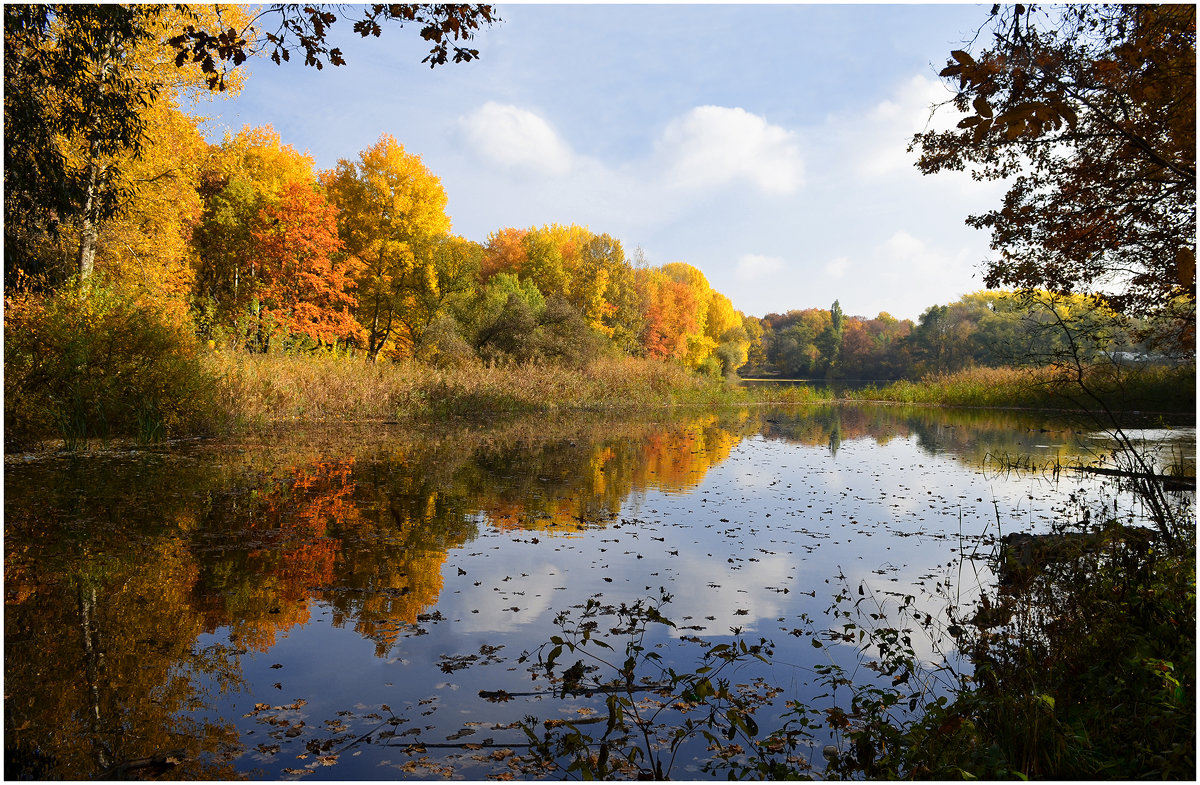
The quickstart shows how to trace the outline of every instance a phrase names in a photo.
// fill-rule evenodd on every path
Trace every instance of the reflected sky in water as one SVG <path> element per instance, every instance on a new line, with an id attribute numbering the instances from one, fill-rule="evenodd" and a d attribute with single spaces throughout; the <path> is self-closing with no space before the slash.
<path id="1" fill-rule="evenodd" d="M 777 646 L 773 667 L 746 670 L 782 687 L 780 699 L 813 700 L 820 690 L 811 669 L 830 659 L 852 665 L 859 654 L 852 644 L 813 647 L 810 636 L 828 625 L 831 598 L 844 587 L 892 605 L 907 593 L 935 617 L 952 601 L 967 603 L 991 579 L 986 558 L 1001 533 L 1045 530 L 1051 521 L 1079 513 L 1067 502 L 1072 492 L 1136 517 L 1134 502 L 1096 478 L 1050 468 L 1095 460 L 1107 443 L 1087 429 L 1012 412 L 825 406 L 789 410 L 755 409 L 637 419 L 546 420 L 412 430 L 374 427 L 185 443 L 153 450 L 6 462 L 6 744 L 17 771 L 45 777 L 86 778 L 133 758 L 179 749 L 185 759 L 172 777 L 337 779 L 517 775 L 520 734 L 510 726 L 524 715 L 569 716 L 586 705 L 538 695 L 496 704 L 479 698 L 479 690 L 527 691 L 532 675 L 517 657 L 555 635 L 554 615 L 593 598 L 614 604 L 670 592 L 664 612 L 677 626 L 656 631 L 650 642 L 673 665 L 694 666 L 697 639 L 771 638 Z M 1194 465 L 1194 428 L 1148 430 L 1145 436 Z M 701 776 L 695 761 L 684 761 L 674 776 Z M 936 647 L 917 637 L 918 652 L 933 661 Z"/>

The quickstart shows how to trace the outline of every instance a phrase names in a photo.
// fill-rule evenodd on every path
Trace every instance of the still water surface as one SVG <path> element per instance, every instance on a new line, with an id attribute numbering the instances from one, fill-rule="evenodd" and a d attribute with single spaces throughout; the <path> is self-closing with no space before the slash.
<path id="1" fill-rule="evenodd" d="M 84 779 L 129 760 L 180 749 L 176 778 L 367 779 L 522 776 L 520 718 L 578 718 L 604 706 L 602 699 L 524 695 L 507 702 L 485 701 L 479 691 L 539 692 L 531 667 L 517 659 L 557 633 L 554 617 L 593 598 L 615 605 L 668 592 L 674 629 L 656 625 L 647 644 L 680 669 L 696 667 L 699 642 L 773 639 L 773 665 L 739 670 L 737 682 L 761 679 L 779 688 L 776 705 L 825 693 L 812 668 L 825 662 L 856 663 L 857 647 L 812 635 L 826 628 L 833 595 L 862 586 L 885 605 L 909 593 L 936 616 L 950 600 L 965 602 L 991 579 L 986 558 L 1000 533 L 1045 530 L 1051 520 L 1072 513 L 1067 500 L 1075 491 L 1135 516 L 1136 504 L 1098 481 L 1069 471 L 1011 471 L 1011 465 L 1091 462 L 1107 449 L 1103 435 L 1029 414 L 888 407 L 749 409 L 635 420 L 513 422 L 412 431 L 393 426 L 291 431 L 235 440 L 184 442 L 153 450 L 5 460 L 5 738 L 8 775 Z M 1186 426 L 1145 431 L 1145 437 L 1195 465 L 1195 430 Z M 705 777 L 696 759 L 680 759 L 673 777 Z M 820 768 L 822 739 L 802 756 Z M 758 722 L 769 730 L 772 708 L 766 706 Z"/>

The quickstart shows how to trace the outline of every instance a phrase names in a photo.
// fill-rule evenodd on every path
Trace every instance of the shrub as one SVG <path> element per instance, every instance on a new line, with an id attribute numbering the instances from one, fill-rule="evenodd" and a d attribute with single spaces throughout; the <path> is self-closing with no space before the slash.
<path id="1" fill-rule="evenodd" d="M 58 434 L 69 449 L 81 446 L 92 437 L 132 436 L 147 442 L 207 429 L 215 421 L 215 384 L 203 368 L 199 344 L 186 326 L 171 321 L 166 314 L 96 280 L 86 287 L 73 282 L 50 294 L 18 293 L 6 298 L 4 355 L 5 369 L 6 448 L 24 446 Z"/>
<path id="2" fill-rule="evenodd" d="M 433 320 L 424 332 L 415 349 L 417 355 L 426 358 L 430 364 L 439 367 L 455 367 L 471 362 L 475 357 L 474 350 L 460 333 L 457 322 L 452 316 L 444 315 Z"/>
<path id="3" fill-rule="evenodd" d="M 827 773 L 847 778 L 912 779 L 1193 779 L 1195 775 L 1195 570 L 1194 537 L 1168 548 L 1149 531 L 1107 521 L 1100 525 L 1072 524 L 1043 537 L 1038 554 L 1014 574 L 1016 560 L 1002 543 L 998 557 L 1000 586 L 985 589 L 976 606 L 950 607 L 950 623 L 943 632 L 970 662 L 974 672 L 955 674 L 949 667 L 929 668 L 915 653 L 909 636 L 923 626 L 935 644 L 943 643 L 937 623 L 911 607 L 912 597 L 885 618 L 890 626 L 867 630 L 862 655 L 881 661 L 881 673 L 901 675 L 890 686 L 852 685 L 850 707 L 826 711 L 841 737 Z M 956 683 L 929 688 L 946 671 Z M 850 684 L 843 671 L 835 668 L 828 679 Z M 853 595 L 845 590 L 837 600 L 849 603 Z"/>

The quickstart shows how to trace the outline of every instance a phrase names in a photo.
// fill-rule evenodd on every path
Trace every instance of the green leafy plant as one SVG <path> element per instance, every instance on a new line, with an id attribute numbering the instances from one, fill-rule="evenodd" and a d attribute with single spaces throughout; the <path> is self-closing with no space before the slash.
<path id="1" fill-rule="evenodd" d="M 567 773 L 585 779 L 627 777 L 643 779 L 667 779 L 679 753 L 689 741 L 706 742 L 713 756 L 704 766 L 706 771 L 726 770 L 730 776 L 787 777 L 806 762 L 790 755 L 809 731 L 801 724 L 786 725 L 758 742 L 759 728 L 753 714 L 780 692 L 759 679 L 752 685 L 734 686 L 726 674 L 751 660 L 766 663 L 774 650 L 766 639 L 751 644 L 737 637 L 731 643 L 702 643 L 704 650 L 696 670 L 679 672 L 665 664 L 660 654 L 649 647 L 646 637 L 653 626 L 675 627 L 660 609 L 672 598 L 663 590 L 657 599 L 639 599 L 631 605 L 607 606 L 590 597 L 577 613 L 563 612 L 555 620 L 561 632 L 520 660 L 536 659 L 535 674 L 544 673 L 560 696 L 604 696 L 603 733 L 588 730 L 585 721 L 547 720 L 539 735 L 537 717 L 527 716 L 520 725 L 529 739 L 529 769 L 553 773 L 565 762 Z M 611 634 L 624 640 L 623 652 L 616 649 L 601 631 L 601 621 L 615 619 Z M 576 660 L 564 669 L 563 661 Z"/>
<path id="2" fill-rule="evenodd" d="M 999 583 L 983 588 L 974 604 L 947 603 L 945 625 L 918 610 L 910 595 L 887 611 L 860 587 L 858 601 L 844 588 L 829 611 L 842 625 L 827 634 L 860 645 L 860 664 L 886 678 L 881 684 L 834 663 L 817 669 L 834 703 L 822 711 L 837 743 L 827 750 L 827 775 L 846 778 L 1001 779 L 1192 778 L 1195 773 L 1195 579 L 1194 536 L 1170 543 L 1153 531 L 1094 514 L 1078 524 L 1059 526 L 1047 536 L 1000 539 L 993 557 Z M 918 629 L 930 636 L 935 652 L 957 650 L 962 668 L 923 662 L 911 643 Z M 843 688 L 850 698 L 838 700 Z"/>

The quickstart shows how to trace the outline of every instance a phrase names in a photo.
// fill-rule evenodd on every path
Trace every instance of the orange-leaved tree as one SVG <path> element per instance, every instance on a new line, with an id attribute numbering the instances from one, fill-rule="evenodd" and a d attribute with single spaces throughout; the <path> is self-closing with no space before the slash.
<path id="1" fill-rule="evenodd" d="M 644 352 L 649 357 L 663 359 L 682 359 L 687 353 L 687 337 L 699 332 L 698 306 L 696 293 L 684 283 L 673 279 L 660 269 L 638 269 L 639 284 L 647 294 L 647 307 L 642 342 Z"/>
<path id="2" fill-rule="evenodd" d="M 354 256 L 336 255 L 341 247 L 336 224 L 336 211 L 315 183 L 289 182 L 278 198 L 263 205 L 255 217 L 250 235 L 257 248 L 262 286 L 259 294 L 265 313 L 292 334 L 305 336 L 318 346 L 357 341 L 362 330 L 351 312 L 358 302 L 351 292 L 360 264 Z"/>
<path id="3" fill-rule="evenodd" d="M 291 186 L 300 184 L 311 189 L 315 182 L 313 158 L 283 144 L 278 133 L 268 126 L 260 128 L 245 128 L 212 148 L 200 184 L 205 207 L 193 234 L 196 271 L 196 318 L 202 335 L 259 350 L 265 349 L 272 326 L 264 321 L 262 259 L 254 231 L 261 210 L 277 203 Z"/>

